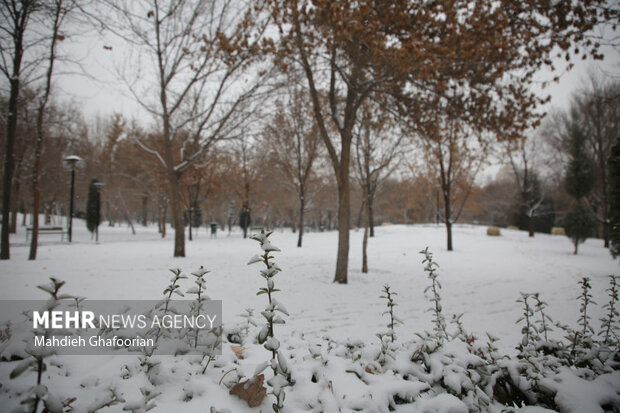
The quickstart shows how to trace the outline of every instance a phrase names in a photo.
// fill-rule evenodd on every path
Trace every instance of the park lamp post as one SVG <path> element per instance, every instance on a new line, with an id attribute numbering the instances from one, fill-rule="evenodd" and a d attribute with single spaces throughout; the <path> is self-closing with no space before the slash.
<path id="1" fill-rule="evenodd" d="M 75 155 L 71 155 L 64 158 L 64 165 L 66 169 L 71 171 L 70 197 L 69 217 L 68 226 L 68 241 L 71 242 L 72 240 L 72 223 L 73 207 L 74 191 L 75 173 L 75 169 L 77 165 L 83 163 L 83 159 Z"/>
<path id="2" fill-rule="evenodd" d="M 98 243 L 98 229 L 100 222 L 101 218 L 101 214 L 100 210 L 101 206 L 101 200 L 99 196 L 99 201 L 97 207 L 97 224 L 95 229 L 95 233 L 96 243 Z M 105 185 L 105 183 L 101 182 L 95 182 L 93 185 L 95 186 L 99 195 L 101 194 L 101 190 Z"/>

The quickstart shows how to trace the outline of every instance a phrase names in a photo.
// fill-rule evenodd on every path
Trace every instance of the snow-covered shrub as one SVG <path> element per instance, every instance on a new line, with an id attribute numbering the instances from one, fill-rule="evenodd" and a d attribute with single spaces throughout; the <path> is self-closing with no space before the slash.
<path id="1" fill-rule="evenodd" d="M 554 324 L 565 332 L 564 341 L 552 339 L 549 334 L 553 331 L 553 320 L 545 313 L 546 305 L 538 293 L 524 294 L 518 301 L 523 304 L 524 309 L 523 316 L 517 321 L 523 323 L 522 331 L 523 337 L 517 348 L 519 352 L 516 359 L 506 358 L 496 363 L 500 370 L 495 374 L 493 393 L 496 400 L 503 404 L 510 406 L 536 405 L 559 411 L 587 411 L 599 407 L 597 399 L 587 399 L 577 403 L 589 407 L 583 410 L 572 410 L 573 402 L 568 403 L 567 399 L 575 400 L 569 388 L 578 383 L 580 387 L 587 388 L 604 375 L 614 381 L 620 367 L 620 358 L 618 352 L 618 342 L 605 333 L 608 327 L 611 332 L 616 317 L 615 308 L 617 297 L 615 277 L 611 276 L 611 285 L 607 290 L 610 296 L 610 301 L 605 307 L 609 312 L 602 320 L 601 340 L 597 339 L 591 324 L 590 309 L 594 302 L 590 293 L 592 287 L 589 278 L 583 278 L 579 283 L 582 291 L 579 296 L 580 314 L 578 321 L 578 330 L 559 323 Z M 604 390 L 605 396 L 600 399 L 602 404 L 612 401 L 615 411 L 620 407 L 620 397 L 616 397 Z"/>
<path id="2" fill-rule="evenodd" d="M 383 313 L 383 316 L 387 314 L 389 318 L 389 322 L 387 325 L 387 329 L 386 334 L 390 339 L 391 342 L 394 342 L 396 338 L 394 330 L 396 324 L 402 324 L 402 321 L 395 317 L 394 312 L 394 308 L 397 304 L 395 302 L 393 297 L 398 294 L 390 290 L 390 287 L 387 283 L 384 287 L 383 291 L 382 291 L 385 295 L 380 296 L 380 298 L 384 298 L 388 309 Z"/>
<path id="3" fill-rule="evenodd" d="M 425 264 L 424 271 L 428 273 L 428 277 L 431 281 L 431 285 L 425 288 L 424 292 L 425 294 L 431 289 L 432 295 L 429 300 L 434 305 L 428 310 L 433 313 L 434 333 L 437 340 L 441 342 L 443 339 L 448 338 L 445 319 L 442 312 L 441 299 L 439 291 L 441 289 L 441 285 L 438 279 L 438 274 L 437 270 L 439 266 L 433 259 L 432 253 L 426 248 L 419 253 L 425 255 L 422 263 Z"/>
<path id="4" fill-rule="evenodd" d="M 618 302 L 618 282 L 619 276 L 610 275 L 610 287 L 606 290 L 609 294 L 609 302 L 602 306 L 606 312 L 605 316 L 600 320 L 602 324 L 600 333 L 599 334 L 603 339 L 603 343 L 608 344 L 615 344 L 617 346 L 619 341 L 620 341 L 617 333 L 618 329 L 616 325 L 616 320 L 620 315 L 617 308 Z"/>
<path id="5" fill-rule="evenodd" d="M 28 355 L 16 364 L 10 374 L 10 379 L 14 379 L 28 371 L 33 371 L 36 376 L 36 383 L 25 392 L 25 397 L 20 404 L 26 406 L 33 412 L 37 412 L 40 403 L 42 403 L 46 410 L 52 413 L 62 413 L 67 406 L 76 399 L 62 401 L 43 383 L 44 373 L 49 367 L 48 359 L 57 353 L 53 347 L 42 346 L 38 347 L 34 345 L 34 341 L 32 337 L 28 337 L 23 341 L 27 342 L 24 352 Z M 75 299 L 76 297 L 69 295 L 60 293 L 60 289 L 65 285 L 65 282 L 50 276 L 50 283 L 36 286 L 50 296 L 41 311 L 46 312 L 52 311 L 60 305 L 60 300 L 64 300 Z M 33 330 L 31 335 L 37 335 L 49 338 L 53 333 L 50 329 L 42 328 L 38 328 Z M 82 302 L 78 300 L 75 302 Z"/>
<path id="6" fill-rule="evenodd" d="M 260 247 L 263 251 L 262 255 L 255 255 L 247 265 L 262 262 L 266 268 L 260 271 L 261 276 L 267 281 L 267 287 L 260 288 L 257 295 L 267 294 L 268 304 L 262 314 L 266 321 L 258 336 L 258 344 L 263 344 L 264 348 L 271 352 L 271 361 L 258 366 L 254 376 L 259 374 L 269 365 L 273 371 L 273 376 L 267 382 L 276 401 L 272 406 L 274 412 L 279 412 L 284 406 L 285 393 L 283 388 L 292 384 L 290 372 L 288 368 L 286 358 L 280 350 L 280 343 L 274 333 L 274 325 L 279 324 L 285 324 L 284 320 L 278 313 L 289 316 L 285 307 L 273 297 L 274 293 L 281 290 L 275 289 L 274 278 L 281 270 L 273 261 L 272 253 L 281 250 L 270 242 L 269 237 L 272 233 L 261 232 L 260 234 L 255 234 L 251 238 L 260 243 Z"/>

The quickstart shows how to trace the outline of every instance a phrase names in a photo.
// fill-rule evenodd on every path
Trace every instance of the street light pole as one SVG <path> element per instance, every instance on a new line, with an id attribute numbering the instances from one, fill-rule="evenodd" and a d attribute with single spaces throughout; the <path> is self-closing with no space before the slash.
<path id="1" fill-rule="evenodd" d="M 68 236 L 69 243 L 70 242 L 72 241 L 72 221 L 74 202 L 74 186 L 75 174 L 75 170 L 76 169 L 72 168 L 71 173 L 70 197 L 69 219 Z"/>
<path id="2" fill-rule="evenodd" d="M 77 164 L 83 162 L 82 158 L 75 155 L 71 155 L 64 158 L 65 165 L 71 172 L 70 200 L 69 214 L 68 229 L 68 241 L 71 242 L 72 240 L 72 221 L 74 202 L 74 195 L 75 173 L 75 168 Z"/>

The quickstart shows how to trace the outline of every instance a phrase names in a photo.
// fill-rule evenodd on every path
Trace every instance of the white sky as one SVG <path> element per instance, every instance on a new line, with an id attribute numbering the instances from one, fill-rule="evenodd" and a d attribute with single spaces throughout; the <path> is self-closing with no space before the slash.
<path id="1" fill-rule="evenodd" d="M 80 37 L 78 41 L 69 37 L 61 46 L 72 54 L 77 53 L 84 70 L 90 76 L 70 74 L 59 74 L 55 83 L 60 100 L 67 100 L 72 102 L 83 111 L 87 119 L 99 115 L 104 117 L 118 112 L 130 119 L 135 119 L 142 123 L 147 123 L 151 120 L 149 115 L 143 110 L 130 95 L 125 84 L 119 80 L 118 72 L 123 67 L 132 71 L 136 65 L 136 56 L 129 54 L 128 50 L 118 38 L 110 37 L 104 40 L 95 35 Z M 620 54 L 618 49 L 607 47 L 603 49 L 606 58 L 602 61 L 594 61 L 590 59 L 583 61 L 574 61 L 575 67 L 569 72 L 563 72 L 564 62 L 557 64 L 559 71 L 555 73 L 545 70 L 536 77 L 540 80 L 551 80 L 556 74 L 561 75 L 559 83 L 551 83 L 542 93 L 549 93 L 552 98 L 546 110 L 553 108 L 566 109 L 570 102 L 570 95 L 587 80 L 589 72 L 599 75 L 620 79 Z M 113 50 L 106 50 L 103 46 L 111 46 Z"/>

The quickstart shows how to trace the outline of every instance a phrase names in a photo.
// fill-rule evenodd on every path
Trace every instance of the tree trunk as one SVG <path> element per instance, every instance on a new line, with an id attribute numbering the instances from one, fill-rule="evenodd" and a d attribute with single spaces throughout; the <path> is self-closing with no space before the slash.
<path id="1" fill-rule="evenodd" d="M 367 249 L 369 232 L 370 216 L 370 202 L 366 202 L 366 207 L 364 210 L 365 214 L 364 215 L 364 230 L 362 248 L 362 273 L 368 273 L 368 268 Z M 364 195 L 365 199 L 369 200 L 367 192 Z"/>
<path id="2" fill-rule="evenodd" d="M 603 230 L 604 248 L 609 248 L 610 246 L 610 239 L 609 241 L 610 235 L 610 223 L 609 221 L 606 213 L 604 213 Z"/>
<path id="3" fill-rule="evenodd" d="M 114 227 L 114 223 L 112 211 L 110 203 L 107 199 L 104 204 L 105 205 L 106 215 L 108 219 L 108 226 L 110 227 Z"/>
<path id="4" fill-rule="evenodd" d="M 356 223 L 356 227 L 359 228 L 362 226 L 362 220 L 364 216 L 364 212 L 366 203 L 366 198 L 364 195 L 362 198 L 362 202 L 361 202 L 359 211 L 357 217 Z"/>
<path id="5" fill-rule="evenodd" d="M 373 238 L 375 234 L 374 231 L 374 195 L 370 196 L 368 196 L 368 216 L 369 236 Z"/>
<path id="6" fill-rule="evenodd" d="M 14 186 L 12 195 L 12 199 L 11 204 L 12 202 L 11 214 L 10 233 L 15 235 L 17 228 L 17 221 L 19 205 L 19 197 L 20 181 L 14 176 Z"/>
<path id="7" fill-rule="evenodd" d="M 147 225 L 147 211 L 148 197 L 145 195 L 143 195 L 142 198 L 142 226 L 146 227 Z"/>
<path id="8" fill-rule="evenodd" d="M 39 218 L 40 200 L 40 189 L 39 182 L 40 162 L 43 139 L 43 115 L 44 107 L 41 107 L 37 116 L 37 137 L 35 149 L 35 156 L 34 161 L 32 182 L 33 186 L 33 216 L 32 235 L 28 260 L 36 260 L 38 241 Z"/>
<path id="9" fill-rule="evenodd" d="M 368 238 L 369 230 L 368 225 L 365 225 L 364 228 L 363 241 L 362 250 L 363 254 L 362 259 L 362 273 L 366 273 L 368 272 L 367 251 Z"/>
<path id="10" fill-rule="evenodd" d="M 169 121 L 164 115 L 164 131 L 165 157 L 166 167 L 168 176 L 170 195 L 170 203 L 172 219 L 172 223 L 175 232 L 174 239 L 174 246 L 173 257 L 185 257 L 185 244 L 183 218 L 183 212 L 181 207 L 182 203 L 180 196 L 179 185 L 179 177 L 174 169 L 174 159 L 172 153 L 172 144 L 169 138 L 170 134 L 170 128 Z"/>
<path id="11" fill-rule="evenodd" d="M 534 237 L 534 220 L 532 216 L 531 215 L 527 215 L 529 237 Z"/>
<path id="12" fill-rule="evenodd" d="M 305 201 L 303 191 L 300 195 L 300 200 L 299 221 L 299 230 L 297 247 L 302 247 L 302 241 L 304 230 L 304 217 Z M 294 224 L 293 227 L 294 229 Z"/>
<path id="13" fill-rule="evenodd" d="M 21 54 L 17 66 L 17 70 L 14 69 L 13 76 L 10 80 L 10 95 L 8 109 L 7 130 L 4 163 L 3 189 L 2 200 L 2 223 L 0 235 L 0 259 L 4 260 L 10 258 L 9 236 L 10 228 L 11 193 L 13 181 L 14 163 L 14 143 L 16 134 L 19 86 L 19 68 L 21 64 Z M 14 63 L 18 60 L 16 56 Z"/>
<path id="14" fill-rule="evenodd" d="M 574 244 L 574 253 L 572 254 L 577 255 L 578 253 L 578 242 L 574 240 L 573 242 Z"/>
<path id="15" fill-rule="evenodd" d="M 447 251 L 453 251 L 452 231 L 451 212 L 451 204 L 449 196 L 444 196 L 444 206 L 445 216 L 444 218 L 446 226 L 447 236 Z M 450 191 L 445 191 L 448 192 Z"/>
<path id="16" fill-rule="evenodd" d="M 123 209 L 122 209 L 124 217 L 127 222 L 128 226 L 130 227 L 132 231 L 132 235 L 134 235 L 136 234 L 134 225 L 128 212 L 124 206 L 123 205 Z"/>
<path id="17" fill-rule="evenodd" d="M 349 175 L 348 164 L 348 156 L 345 162 L 344 158 L 339 169 L 338 184 L 338 247 L 336 269 L 334 282 L 344 284 L 348 283 L 347 282 L 349 244 L 350 205 Z M 341 157 L 345 158 L 344 153 Z"/>
<path id="18" fill-rule="evenodd" d="M 171 176 L 170 180 L 171 194 L 171 211 L 175 234 L 174 239 L 174 257 L 185 257 L 185 245 L 184 230 L 182 209 L 180 208 L 181 202 L 178 192 L 178 181 L 174 175 L 175 174 L 172 170 L 169 175 Z"/>
<path id="19" fill-rule="evenodd" d="M 164 204 L 161 208 L 161 237 L 164 238 L 166 237 L 166 233 L 167 215 L 167 204 Z"/>

